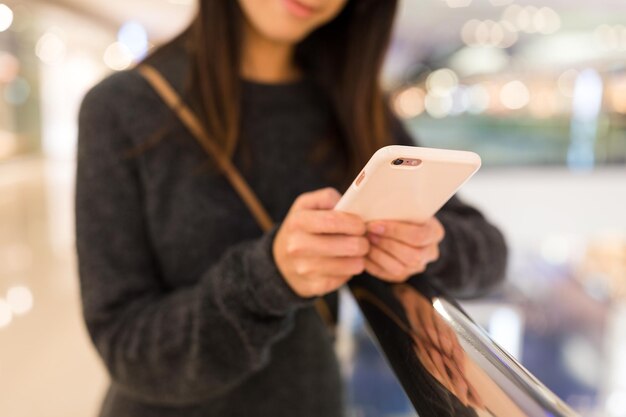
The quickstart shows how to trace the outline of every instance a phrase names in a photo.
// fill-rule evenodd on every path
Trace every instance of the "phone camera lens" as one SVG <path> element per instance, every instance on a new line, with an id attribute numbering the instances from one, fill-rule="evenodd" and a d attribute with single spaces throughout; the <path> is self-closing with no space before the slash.
<path id="1" fill-rule="evenodd" d="M 392 163 L 392 164 L 397 166 L 398 165 L 402 165 L 404 162 L 404 160 L 402 159 L 395 159 Z"/>

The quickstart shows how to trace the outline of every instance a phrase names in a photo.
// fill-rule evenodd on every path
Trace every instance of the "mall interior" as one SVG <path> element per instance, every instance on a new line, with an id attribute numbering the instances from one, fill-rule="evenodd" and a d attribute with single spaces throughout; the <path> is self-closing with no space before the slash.
<path id="1" fill-rule="evenodd" d="M 585 416 L 626 417 L 626 154 L 626 1 L 616 0 L 402 0 L 382 79 L 393 109 L 422 146 L 475 151 L 482 157 L 483 167 L 459 193 L 478 208 L 503 231 L 511 251 L 505 284 L 480 299 L 461 301 L 464 308 L 494 339 L 574 410 Z M 89 339 L 81 315 L 74 233 L 74 189 L 78 110 L 85 92 L 107 75 L 130 68 L 152 49 L 180 32 L 195 14 L 195 0 L 0 0 L 0 415 L 8 417 L 96 417 L 108 382 L 107 374 Z M 344 327 L 348 329 L 347 346 L 338 347 L 349 397 L 349 416 L 413 416 L 413 409 L 370 337 L 355 305 L 345 300 Z"/>

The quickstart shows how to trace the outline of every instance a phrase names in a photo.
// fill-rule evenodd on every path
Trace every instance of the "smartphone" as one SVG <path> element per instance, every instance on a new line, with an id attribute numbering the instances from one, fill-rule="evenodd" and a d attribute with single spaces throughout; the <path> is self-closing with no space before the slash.
<path id="1" fill-rule="evenodd" d="M 481 166 L 481 159 L 475 152 L 395 145 L 380 148 L 372 157 L 339 201 L 334 209 L 359 215 L 364 221 L 381 220 L 393 220 L 419 223 L 423 223 L 435 214 Z"/>

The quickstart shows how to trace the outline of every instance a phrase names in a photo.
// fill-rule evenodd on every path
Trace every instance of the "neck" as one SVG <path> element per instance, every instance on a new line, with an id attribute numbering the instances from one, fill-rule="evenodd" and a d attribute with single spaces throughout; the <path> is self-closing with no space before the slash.
<path id="1" fill-rule="evenodd" d="M 301 73 L 294 64 L 293 59 L 294 47 L 292 44 L 276 42 L 264 37 L 248 24 L 246 22 L 244 32 L 242 61 L 241 68 L 241 75 L 246 79 L 269 83 L 276 83 L 296 80 L 301 77 Z"/>

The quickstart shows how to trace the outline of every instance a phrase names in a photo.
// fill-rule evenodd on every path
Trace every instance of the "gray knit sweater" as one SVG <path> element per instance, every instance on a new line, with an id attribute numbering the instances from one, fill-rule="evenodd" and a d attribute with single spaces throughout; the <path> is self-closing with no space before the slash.
<path id="1" fill-rule="evenodd" d="M 79 143 L 76 194 L 76 238 L 84 316 L 90 335 L 113 380 L 100 413 L 105 417 L 234 416 L 342 416 L 342 392 L 338 366 L 329 337 L 310 300 L 296 296 L 281 276 L 272 258 L 271 245 L 276 229 L 264 235 L 225 178 L 206 166 L 207 156 L 182 125 L 174 123 L 170 112 L 134 69 L 112 75 L 91 90 L 84 99 L 79 118 Z M 321 94 L 309 81 L 275 85 L 244 82 L 240 142 L 245 144 L 234 159 L 275 220 L 281 220 L 298 194 L 330 185 L 326 173 L 340 161 L 332 151 L 321 158 L 311 158 L 318 141 L 328 133 L 333 119 Z M 441 247 L 442 258 L 429 268 L 432 275 L 451 290 L 468 296 L 502 279 L 506 254 L 502 235 L 477 212 L 455 198 L 438 214 L 448 233 Z M 184 54 L 178 53 L 154 64 L 180 91 L 187 63 Z M 125 151 L 144 142 L 169 123 L 170 128 L 162 142 L 132 158 Z M 397 122 L 393 134 L 399 144 L 412 142 Z"/>

